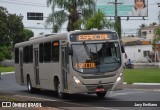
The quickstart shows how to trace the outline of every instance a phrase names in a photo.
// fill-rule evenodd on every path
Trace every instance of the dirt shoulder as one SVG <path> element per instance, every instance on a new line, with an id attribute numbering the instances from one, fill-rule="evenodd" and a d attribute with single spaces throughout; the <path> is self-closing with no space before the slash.
<path id="1" fill-rule="evenodd" d="M 28 101 L 44 101 L 39 99 L 38 100 L 34 98 L 29 97 L 25 97 L 16 95 L 8 94 L 0 93 L 0 110 L 60 110 L 60 109 L 52 107 L 22 107 L 24 108 L 18 107 L 2 107 L 2 102 L 5 102 L 3 101 L 8 102 L 14 102 L 23 101 L 21 102 L 25 101 L 23 102 Z"/>

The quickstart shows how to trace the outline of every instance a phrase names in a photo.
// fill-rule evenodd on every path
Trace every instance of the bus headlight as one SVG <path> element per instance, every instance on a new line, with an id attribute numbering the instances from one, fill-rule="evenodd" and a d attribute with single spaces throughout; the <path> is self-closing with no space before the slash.
<path id="1" fill-rule="evenodd" d="M 117 79 L 116 82 L 119 82 L 121 80 L 123 73 L 120 73 L 120 75 Z"/>
<path id="2" fill-rule="evenodd" d="M 118 77 L 116 81 L 117 82 L 119 82 L 121 79 L 121 77 Z"/>
<path id="3" fill-rule="evenodd" d="M 78 84 L 82 84 L 79 79 L 75 76 L 73 78 L 76 83 Z"/>

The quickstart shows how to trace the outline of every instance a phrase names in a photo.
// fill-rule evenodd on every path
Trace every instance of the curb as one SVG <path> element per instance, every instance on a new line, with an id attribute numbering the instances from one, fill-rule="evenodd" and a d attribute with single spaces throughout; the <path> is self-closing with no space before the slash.
<path id="1" fill-rule="evenodd" d="M 160 85 L 160 83 L 134 83 L 131 85 Z"/>
<path id="2" fill-rule="evenodd" d="M 140 85 L 149 86 L 153 85 L 154 86 L 160 86 L 160 83 L 131 83 L 133 84 L 128 84 L 129 85 Z M 127 85 L 127 84 L 127 82 L 123 82 L 123 84 Z"/>
<path id="3" fill-rule="evenodd" d="M 1 75 L 10 74 L 14 74 L 16 72 L 12 71 L 14 72 L 1 72 Z"/>

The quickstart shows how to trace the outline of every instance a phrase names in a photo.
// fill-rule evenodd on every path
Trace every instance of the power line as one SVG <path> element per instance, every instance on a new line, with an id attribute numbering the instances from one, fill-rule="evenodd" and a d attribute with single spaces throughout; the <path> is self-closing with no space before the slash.
<path id="1" fill-rule="evenodd" d="M 15 2 L 26 3 L 33 4 L 46 5 L 46 4 L 39 3 L 33 2 L 28 2 L 20 0 L 14 0 L 14 3 Z M 7 0 L 9 1 L 13 2 L 13 0 Z M 5 1 L 6 1 L 6 0 L 5 0 Z"/>
<path id="2" fill-rule="evenodd" d="M 0 2 L 4 3 L 15 4 L 20 5 L 33 6 L 42 7 L 46 7 L 48 6 L 42 5 L 37 5 L 24 3 L 13 2 L 7 1 L 0 1 Z"/>

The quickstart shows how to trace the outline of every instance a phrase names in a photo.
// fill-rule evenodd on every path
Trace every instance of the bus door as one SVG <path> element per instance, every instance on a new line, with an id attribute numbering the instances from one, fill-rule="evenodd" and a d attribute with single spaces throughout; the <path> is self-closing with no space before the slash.
<path id="1" fill-rule="evenodd" d="M 68 75 L 67 77 L 68 73 L 68 63 L 69 59 L 67 49 L 67 45 L 62 45 L 61 49 L 63 50 L 61 51 L 62 53 L 61 52 L 62 58 L 61 62 L 62 60 L 62 87 L 64 91 L 68 89 L 68 83 L 67 79 Z"/>
<path id="2" fill-rule="evenodd" d="M 38 49 L 34 49 L 34 69 L 35 83 L 36 85 L 40 85 L 39 72 L 39 59 L 38 61 L 39 58 Z"/>
<path id="3" fill-rule="evenodd" d="M 24 82 L 23 69 L 23 52 L 24 51 L 20 50 L 20 75 L 21 83 L 23 86 Z"/>

